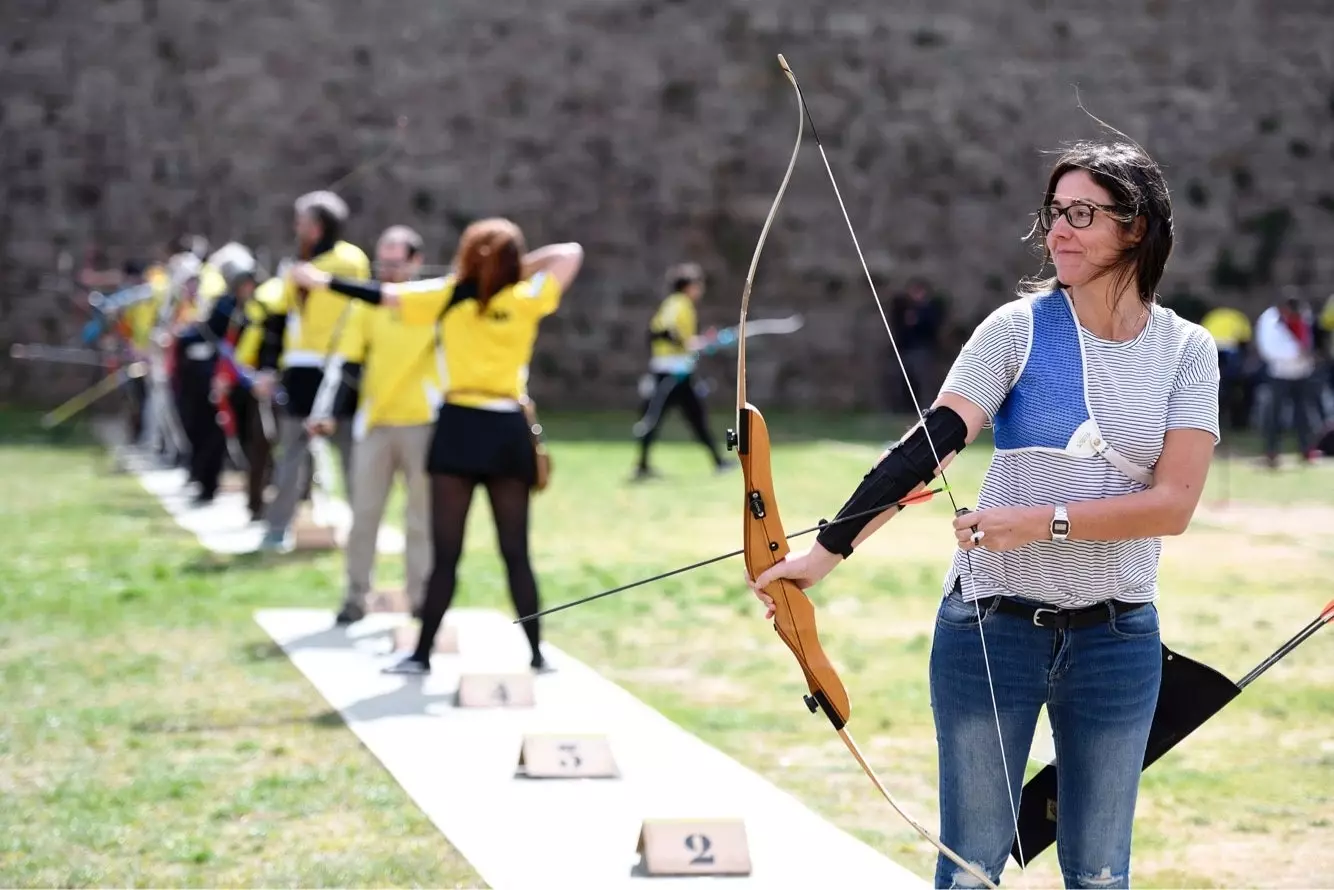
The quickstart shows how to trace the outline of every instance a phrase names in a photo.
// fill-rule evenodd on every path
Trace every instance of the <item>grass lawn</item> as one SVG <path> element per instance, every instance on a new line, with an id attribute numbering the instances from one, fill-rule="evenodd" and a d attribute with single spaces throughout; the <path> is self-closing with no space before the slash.
<path id="1" fill-rule="evenodd" d="M 274 606 L 338 607 L 342 559 L 335 553 L 262 558 L 210 556 L 130 476 L 116 475 L 84 429 L 45 434 L 32 413 L 0 412 L 0 670 L 0 886 L 483 886 L 479 879 L 252 620 L 255 609 Z M 930 875 L 935 852 L 880 799 L 823 718 L 804 709 L 800 672 L 740 580 L 743 565 L 736 558 L 560 613 L 543 621 L 546 637 L 920 875 Z M 1293 654 L 1144 776 L 1135 840 L 1135 884 L 1161 887 L 1334 886 L 1334 633 L 1327 630 Z M 1167 644 L 1237 679 L 1319 612 L 1334 593 L 1334 466 L 1269 473 L 1240 457 L 1215 470 L 1193 528 L 1164 546 L 1162 611 Z M 534 503 L 533 552 L 545 606 L 557 604 L 740 546 L 739 473 L 716 478 L 673 420 L 654 460 L 668 478 L 641 487 L 624 484 L 633 460 L 627 416 L 544 416 L 556 464 L 553 486 Z M 925 670 L 940 580 L 952 547 L 947 500 L 907 510 L 814 593 L 823 641 L 847 684 L 852 702 L 851 732 L 900 802 L 928 826 L 936 826 L 936 762 Z M 771 415 L 777 495 L 789 532 L 832 514 L 900 421 L 843 417 L 818 432 L 812 418 Z M 484 495 L 474 502 L 457 604 L 510 609 Z M 961 504 L 972 504 L 988 455 L 986 445 L 966 451 L 949 472 Z M 1054 849 L 1025 873 L 1006 872 L 1008 886 L 1060 886 Z M 402 579 L 399 559 L 381 558 L 383 579 Z M 718 434 L 728 421 L 721 397 L 711 418 Z"/>

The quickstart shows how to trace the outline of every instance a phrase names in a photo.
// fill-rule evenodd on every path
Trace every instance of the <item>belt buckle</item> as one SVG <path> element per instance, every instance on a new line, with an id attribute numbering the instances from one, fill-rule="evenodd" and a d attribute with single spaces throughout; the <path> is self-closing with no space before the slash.
<path id="1" fill-rule="evenodd" d="M 1032 620 L 1035 627 L 1044 627 L 1039 620 L 1040 613 L 1047 612 L 1056 615 L 1060 613 L 1058 609 L 1045 608 L 1041 607 L 1034 611 Z"/>

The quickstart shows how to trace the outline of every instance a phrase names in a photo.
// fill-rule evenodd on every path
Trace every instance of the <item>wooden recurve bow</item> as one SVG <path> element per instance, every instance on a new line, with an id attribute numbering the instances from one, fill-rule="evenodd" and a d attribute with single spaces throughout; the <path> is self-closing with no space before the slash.
<path id="1" fill-rule="evenodd" d="M 739 455 L 744 487 L 743 514 L 744 559 L 749 577 L 755 578 L 787 556 L 789 548 L 773 486 L 769 432 L 762 414 L 746 397 L 745 355 L 746 351 L 745 324 L 752 286 L 763 245 L 789 182 L 801 145 L 805 120 L 804 105 L 794 77 L 781 53 L 779 63 L 797 93 L 798 129 L 796 143 L 781 186 L 766 219 L 745 280 L 737 336 L 738 355 L 736 420 L 734 429 L 728 430 L 727 445 Z M 902 809 L 866 761 L 847 729 L 850 712 L 849 694 L 819 640 L 814 606 L 804 592 L 789 579 L 778 579 L 764 589 L 774 602 L 773 624 L 778 635 L 790 649 L 804 673 L 810 691 L 803 699 L 812 713 L 822 709 L 852 755 L 880 793 L 907 823 L 951 860 L 993 890 L 997 886 L 974 865 L 970 864 Z"/>

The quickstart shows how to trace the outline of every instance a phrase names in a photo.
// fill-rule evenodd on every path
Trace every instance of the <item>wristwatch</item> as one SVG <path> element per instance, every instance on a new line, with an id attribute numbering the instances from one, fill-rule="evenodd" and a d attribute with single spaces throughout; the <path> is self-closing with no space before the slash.
<path id="1" fill-rule="evenodd" d="M 1051 541 L 1060 542 L 1067 540 L 1070 529 L 1066 506 L 1062 504 L 1057 504 L 1054 509 L 1054 514 L 1050 524 Z"/>

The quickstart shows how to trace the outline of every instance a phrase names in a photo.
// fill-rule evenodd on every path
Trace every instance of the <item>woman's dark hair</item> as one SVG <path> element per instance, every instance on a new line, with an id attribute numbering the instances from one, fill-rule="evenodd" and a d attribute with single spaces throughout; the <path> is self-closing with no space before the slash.
<path id="1" fill-rule="evenodd" d="M 378 245 L 398 244 L 404 246 L 408 259 L 415 258 L 423 249 L 423 240 L 420 234 L 410 227 L 403 225 L 392 225 L 383 232 L 378 240 Z"/>
<path id="2" fill-rule="evenodd" d="M 294 202 L 294 208 L 297 212 L 311 216 L 320 224 L 322 231 L 321 244 L 331 245 L 342 237 L 342 231 L 349 214 L 347 204 L 334 193 L 326 191 L 315 191 L 303 195 Z"/>
<path id="3" fill-rule="evenodd" d="M 1133 277 L 1140 300 L 1147 305 L 1152 303 L 1173 246 L 1173 221 L 1168 187 L 1160 169 L 1143 148 L 1129 140 L 1081 141 L 1066 149 L 1057 160 L 1050 173 L 1042 203 L 1043 208 L 1050 204 L 1060 178 L 1072 170 L 1084 170 L 1110 194 L 1123 233 L 1128 237 L 1142 224 L 1139 240 L 1128 246 L 1103 274 L 1115 274 L 1118 288 Z M 1054 275 L 1045 279 L 1025 278 L 1020 287 L 1020 296 L 1046 293 L 1064 285 Z M 1041 244 L 1043 269 L 1051 258 L 1043 237 Z M 1041 232 L 1036 223 L 1026 238 Z"/>
<path id="4" fill-rule="evenodd" d="M 692 284 L 703 281 L 704 275 L 702 267 L 696 263 L 690 262 L 684 262 L 676 265 L 669 269 L 666 278 L 671 293 L 681 292 L 687 287 Z"/>
<path id="5" fill-rule="evenodd" d="M 491 296 L 503 289 L 518 282 L 522 274 L 522 260 L 527 251 L 522 231 L 512 221 L 502 218 L 489 218 L 472 223 L 465 230 L 461 238 L 454 261 L 455 273 L 459 282 L 473 281 L 477 288 L 477 300 L 484 306 Z"/>

